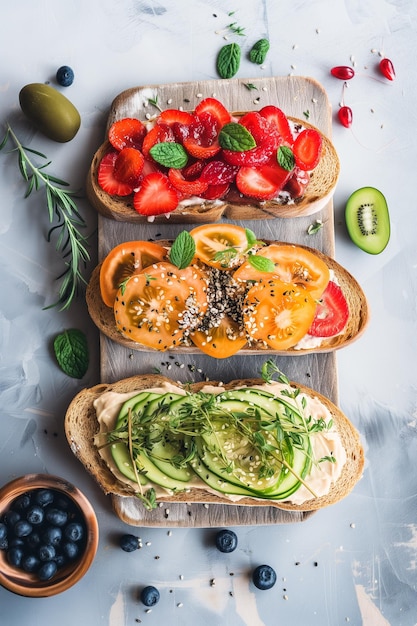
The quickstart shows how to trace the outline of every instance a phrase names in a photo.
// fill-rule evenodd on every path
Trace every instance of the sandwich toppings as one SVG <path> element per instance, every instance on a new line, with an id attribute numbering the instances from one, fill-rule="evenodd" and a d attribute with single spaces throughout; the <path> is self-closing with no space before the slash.
<path id="1" fill-rule="evenodd" d="M 300 341 L 310 337 L 314 344 L 342 333 L 349 319 L 349 308 L 342 290 L 325 262 L 313 250 L 290 244 L 267 244 L 258 240 L 252 231 L 232 224 L 210 224 L 196 227 L 189 232 L 183 231 L 168 249 L 155 243 L 135 241 L 122 244 L 109 253 L 100 268 L 100 290 L 104 304 L 113 308 L 116 327 L 124 337 L 152 349 L 163 351 L 182 346 L 193 345 L 214 358 L 227 358 L 246 346 L 280 351 L 298 347 Z"/>
<path id="2" fill-rule="evenodd" d="M 346 460 L 346 454 L 329 410 L 317 397 L 300 391 L 281 374 L 279 380 L 266 383 L 261 380 L 252 386 L 241 386 L 230 389 L 208 384 L 197 392 L 191 392 L 167 381 L 156 387 L 121 395 L 109 390 L 94 401 L 100 431 L 95 438 L 95 445 L 117 479 L 130 486 L 135 494 L 148 506 L 155 506 L 157 498 L 197 489 L 227 497 L 232 501 L 250 498 L 299 504 L 327 494 L 340 475 Z"/>
<path id="3" fill-rule="evenodd" d="M 303 196 L 311 173 L 318 166 L 322 151 L 322 136 L 317 129 L 291 124 L 281 109 L 272 105 L 234 117 L 216 98 L 206 98 L 200 102 L 193 113 L 175 109 L 164 110 L 151 122 L 146 123 L 134 118 L 119 119 L 112 124 L 108 133 L 109 149 L 98 164 L 97 183 L 110 196 L 131 196 L 134 209 L 140 214 L 151 217 L 162 214 L 168 214 L 183 204 L 216 200 L 233 201 L 251 200 L 260 201 L 275 199 L 280 203 L 297 200 Z"/>

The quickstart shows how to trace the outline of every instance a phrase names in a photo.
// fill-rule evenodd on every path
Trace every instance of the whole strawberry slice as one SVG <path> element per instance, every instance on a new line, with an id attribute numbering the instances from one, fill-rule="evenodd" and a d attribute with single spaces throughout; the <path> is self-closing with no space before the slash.
<path id="1" fill-rule="evenodd" d="M 124 196 L 130 195 L 134 188 L 129 184 L 122 182 L 116 178 L 114 173 L 115 163 L 119 154 L 117 151 L 110 151 L 104 156 L 100 162 L 97 173 L 99 186 L 106 192 L 111 195 Z"/>
<path id="2" fill-rule="evenodd" d="M 197 178 L 193 180 L 187 180 L 179 169 L 171 168 L 168 171 L 168 176 L 169 180 L 175 189 L 181 193 L 189 197 L 194 195 L 199 196 L 208 189 L 208 183 L 200 178 Z"/>
<path id="3" fill-rule="evenodd" d="M 236 185 L 238 189 L 243 195 L 260 200 L 267 200 L 275 197 L 284 186 L 290 177 L 291 172 L 281 167 L 278 163 L 274 164 L 271 163 L 257 168 L 253 167 L 241 167 L 238 172 L 236 178 Z"/>
<path id="4" fill-rule="evenodd" d="M 259 114 L 270 122 L 276 128 L 286 144 L 292 145 L 293 141 L 293 137 L 289 122 L 287 117 L 283 111 L 277 107 L 273 105 L 267 105 L 260 110 Z"/>
<path id="5" fill-rule="evenodd" d="M 349 317 L 349 310 L 348 305 L 342 290 L 338 284 L 330 280 L 317 306 L 316 315 L 307 334 L 320 337 L 328 337 L 333 336 L 341 332 L 345 327 Z"/>
<path id="6" fill-rule="evenodd" d="M 143 169 L 145 160 L 141 152 L 135 148 L 126 147 L 122 149 L 118 154 L 114 164 L 114 177 L 119 181 L 127 184 L 134 188 L 138 186 L 139 184 Z"/>
<path id="7" fill-rule="evenodd" d="M 320 159 L 322 146 L 322 138 L 319 132 L 314 129 L 304 129 L 297 137 L 293 145 L 293 150 L 296 166 L 303 170 L 313 170 L 318 164 Z"/>
<path id="8" fill-rule="evenodd" d="M 152 172 L 144 177 L 138 191 L 134 194 L 133 201 L 133 205 L 135 209 L 139 214 L 147 216 L 153 216 L 171 212 L 178 206 L 179 198 L 177 192 L 170 182 L 168 177 L 164 174 L 160 172 Z"/>
<path id="9" fill-rule="evenodd" d="M 223 126 L 231 121 L 231 116 L 230 112 L 226 109 L 224 105 L 216 99 L 208 97 L 203 100 L 197 105 L 195 109 L 195 113 L 197 117 L 204 113 L 210 113 L 217 121 L 220 127 Z"/>
<path id="10" fill-rule="evenodd" d="M 116 150 L 120 150 L 126 147 L 133 147 L 139 149 L 142 147 L 143 140 L 146 134 L 146 127 L 141 121 L 135 118 L 124 118 L 113 123 L 109 129 L 108 136 L 109 141 Z"/>

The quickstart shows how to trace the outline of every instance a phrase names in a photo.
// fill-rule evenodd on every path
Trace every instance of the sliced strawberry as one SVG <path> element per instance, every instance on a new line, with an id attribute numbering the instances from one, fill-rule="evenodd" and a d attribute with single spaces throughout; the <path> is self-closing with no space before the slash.
<path id="1" fill-rule="evenodd" d="M 293 141 L 293 137 L 289 122 L 287 117 L 283 111 L 277 107 L 273 105 L 267 105 L 260 110 L 259 114 L 266 119 L 273 125 L 276 127 L 279 133 L 283 139 L 286 144 L 292 145 Z"/>
<path id="2" fill-rule="evenodd" d="M 225 197 L 229 191 L 230 186 L 229 183 L 221 183 L 219 184 L 209 185 L 206 191 L 201 194 L 200 193 L 201 197 L 207 200 L 212 200 L 221 199 Z"/>
<path id="3" fill-rule="evenodd" d="M 177 123 L 187 125 L 192 124 L 194 120 L 194 117 L 191 113 L 177 109 L 166 109 L 160 113 L 157 119 L 157 124 L 165 124 L 171 126 Z"/>
<path id="4" fill-rule="evenodd" d="M 342 331 L 346 325 L 349 317 L 349 308 L 345 297 L 342 290 L 338 284 L 330 280 L 319 302 L 313 322 L 308 332 L 311 335 L 321 337 L 328 337 L 336 335 Z"/>
<path id="5" fill-rule="evenodd" d="M 183 194 L 190 196 L 194 195 L 198 196 L 205 192 L 208 187 L 208 182 L 200 179 L 188 180 L 182 174 L 181 170 L 172 168 L 168 172 L 168 177 L 172 185 L 179 191 Z"/>
<path id="6" fill-rule="evenodd" d="M 139 184 L 140 179 L 143 169 L 145 160 L 142 153 L 135 148 L 126 147 L 122 149 L 118 154 L 114 164 L 114 177 L 120 182 L 128 184 L 133 188 Z"/>
<path id="7" fill-rule="evenodd" d="M 126 147 L 133 147 L 141 150 L 143 140 L 146 134 L 146 127 L 141 121 L 135 118 L 125 118 L 112 123 L 108 132 L 108 137 L 109 141 L 115 149 L 120 150 Z"/>
<path id="8" fill-rule="evenodd" d="M 289 179 L 284 187 L 284 191 L 286 191 L 290 194 L 293 199 L 301 198 L 304 194 L 310 179 L 309 173 L 298 168 L 294 168 Z"/>
<path id="9" fill-rule="evenodd" d="M 194 180 L 200 177 L 203 170 L 207 163 L 207 160 L 197 160 L 192 163 L 186 165 L 182 170 L 183 177 L 187 180 Z"/>
<path id="10" fill-rule="evenodd" d="M 133 205 L 136 211 L 142 215 L 152 216 L 172 212 L 178 205 L 179 199 L 176 191 L 171 184 L 167 176 L 160 172 L 153 172 L 144 177 L 139 190 L 134 194 L 133 201 Z"/>
<path id="11" fill-rule="evenodd" d="M 222 154 L 225 160 L 232 165 L 241 166 L 249 166 L 258 167 L 266 164 L 282 142 L 283 141 L 276 128 L 266 119 L 261 116 L 256 112 L 248 112 L 239 121 L 252 135 L 256 143 L 256 147 L 242 152 L 239 151 L 223 150 Z"/>
<path id="12" fill-rule="evenodd" d="M 257 168 L 251 167 L 241 167 L 238 172 L 236 178 L 236 185 L 239 191 L 246 196 L 261 200 L 265 200 L 273 198 L 283 187 L 290 176 L 290 172 L 286 170 L 277 163 L 275 164 L 268 164 Z"/>
<path id="13" fill-rule="evenodd" d="M 191 137 L 189 137 L 184 140 L 184 146 L 188 153 L 192 156 L 198 159 L 208 159 L 214 157 L 221 149 L 220 145 L 217 140 L 210 145 L 206 146 L 202 145 L 200 141 Z"/>
<path id="14" fill-rule="evenodd" d="M 98 183 L 101 188 L 110 195 L 125 196 L 130 195 L 134 188 L 130 185 L 119 181 L 114 175 L 114 168 L 119 152 L 115 151 L 110 151 L 101 159 L 98 169 Z"/>
<path id="15" fill-rule="evenodd" d="M 321 154 L 322 142 L 322 138 L 319 132 L 314 129 L 304 129 L 297 137 L 293 145 L 293 151 L 296 165 L 303 170 L 311 170 L 315 168 L 319 162 Z"/>
<path id="16" fill-rule="evenodd" d="M 236 177 L 239 167 L 231 165 L 220 160 L 213 160 L 205 165 L 201 175 L 201 179 L 206 181 L 210 184 L 213 185 L 232 182 Z"/>
<path id="17" fill-rule="evenodd" d="M 207 113 L 208 112 L 217 119 L 220 128 L 231 121 L 231 115 L 224 105 L 216 99 L 211 97 L 203 99 L 196 107 L 195 110 L 195 114 L 198 116 L 203 113 Z"/>
<path id="18" fill-rule="evenodd" d="M 199 140 L 202 145 L 207 146 L 211 145 L 218 137 L 221 126 L 216 117 L 208 111 L 207 111 L 199 114 L 200 115 L 195 115 L 193 124 L 190 125 L 190 134 L 195 138 Z"/>
<path id="19" fill-rule="evenodd" d="M 143 141 L 142 150 L 143 155 L 147 158 L 152 159 L 152 157 L 149 153 L 150 149 L 157 143 L 168 142 L 174 142 L 175 138 L 174 134 L 171 128 L 167 125 L 162 123 L 156 125 L 148 132 Z"/>

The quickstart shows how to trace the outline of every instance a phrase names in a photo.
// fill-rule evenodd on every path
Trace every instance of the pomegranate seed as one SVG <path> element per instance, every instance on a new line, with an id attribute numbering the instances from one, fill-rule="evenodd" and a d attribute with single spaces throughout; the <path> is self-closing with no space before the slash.
<path id="1" fill-rule="evenodd" d="M 396 76 L 396 75 L 393 63 L 388 58 L 384 58 L 380 61 L 379 66 L 380 70 L 383 75 L 388 79 L 392 81 Z"/>
<path id="2" fill-rule="evenodd" d="M 350 107 L 346 106 L 342 106 L 339 110 L 338 112 L 338 116 L 339 120 L 344 127 L 349 128 L 351 127 L 353 120 L 353 115 L 352 110 Z"/>
<path id="3" fill-rule="evenodd" d="M 354 77 L 355 73 L 354 69 L 348 66 L 334 66 L 330 71 L 331 74 L 335 77 L 341 80 L 348 80 Z"/>

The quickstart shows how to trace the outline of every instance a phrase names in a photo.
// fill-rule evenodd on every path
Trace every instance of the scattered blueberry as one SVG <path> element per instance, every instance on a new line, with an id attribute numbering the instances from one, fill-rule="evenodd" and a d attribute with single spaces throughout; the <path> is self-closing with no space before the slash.
<path id="1" fill-rule="evenodd" d="M 155 605 L 159 602 L 160 596 L 159 590 L 152 585 L 147 586 L 141 591 L 140 598 L 142 602 L 145 606 L 150 607 Z"/>
<path id="2" fill-rule="evenodd" d="M 224 553 L 228 553 L 232 552 L 237 548 L 238 542 L 237 535 L 231 530 L 222 530 L 217 533 L 216 538 L 216 546 L 218 550 Z"/>
<path id="3" fill-rule="evenodd" d="M 132 552 L 138 549 L 139 547 L 139 541 L 137 537 L 131 534 L 125 534 L 121 536 L 120 541 L 120 548 L 126 552 Z"/>
<path id="4" fill-rule="evenodd" d="M 67 66 L 62 66 L 57 70 L 56 77 L 58 84 L 65 87 L 69 86 L 73 83 L 74 77 L 74 73 L 71 67 Z"/>
<path id="5" fill-rule="evenodd" d="M 276 572 L 271 566 L 267 565 L 260 565 L 253 570 L 252 579 L 254 584 L 258 589 L 262 590 L 266 590 L 271 588 L 275 585 L 276 581 Z"/>

